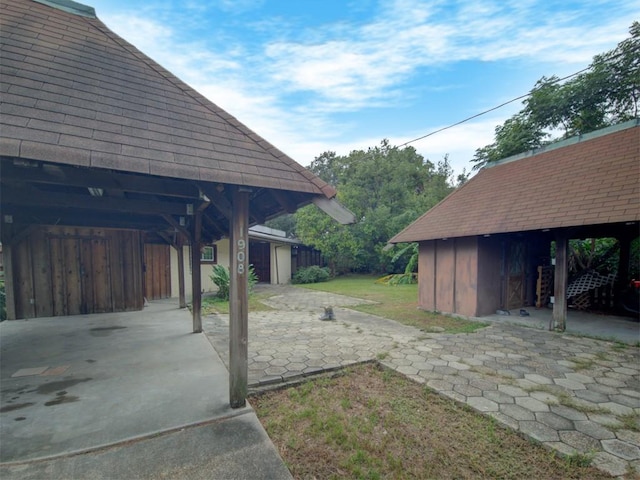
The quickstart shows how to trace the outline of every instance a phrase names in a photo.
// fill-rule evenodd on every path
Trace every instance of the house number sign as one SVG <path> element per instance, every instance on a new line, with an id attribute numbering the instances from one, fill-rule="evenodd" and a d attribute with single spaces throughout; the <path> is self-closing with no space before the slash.
<path id="1" fill-rule="evenodd" d="M 237 252 L 236 256 L 237 264 L 237 273 L 241 275 L 245 274 L 245 268 L 246 252 L 245 250 L 246 244 L 245 240 L 241 239 L 237 241 Z"/>

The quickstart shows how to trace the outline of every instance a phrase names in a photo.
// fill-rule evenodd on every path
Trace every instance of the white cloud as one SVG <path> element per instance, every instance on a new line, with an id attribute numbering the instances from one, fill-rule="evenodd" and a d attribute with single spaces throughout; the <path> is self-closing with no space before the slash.
<path id="1" fill-rule="evenodd" d="M 507 59 L 571 63 L 587 66 L 595 51 L 603 51 L 626 35 L 629 19 L 621 11 L 619 19 L 612 24 L 598 24 L 591 26 L 589 34 L 585 36 L 585 25 L 575 25 L 566 15 L 539 12 L 540 3 L 472 2 L 461 2 L 460 8 L 452 13 L 442 8 L 443 2 L 411 2 L 400 0 L 384 10 L 382 15 L 366 24 L 343 28 L 338 32 L 329 27 L 317 29 L 311 41 L 281 40 L 268 44 L 265 49 L 273 82 L 294 91 L 315 92 L 320 98 L 320 102 L 329 102 L 340 110 L 361 108 L 366 103 L 387 99 L 420 68 L 465 60 L 497 61 Z"/>
<path id="2" fill-rule="evenodd" d="M 347 124 L 336 122 L 335 114 L 407 101 L 408 81 L 422 69 L 469 60 L 492 62 L 507 59 L 554 63 L 566 68 L 586 66 L 594 54 L 606 50 L 626 36 L 630 21 L 629 11 L 639 10 L 637 0 L 622 3 L 606 22 L 574 23 L 571 12 L 560 14 L 541 10 L 546 3 L 532 0 L 504 1 L 433 1 L 397 0 L 393 2 L 382 2 L 376 17 L 357 23 L 326 24 L 307 31 L 304 38 L 292 39 L 294 29 L 280 27 L 272 18 L 262 18 L 252 25 L 260 28 L 260 38 L 272 37 L 263 44 L 252 45 L 230 32 L 217 32 L 225 37 L 225 42 L 202 38 L 195 41 L 169 24 L 166 16 L 154 21 L 147 12 L 144 17 L 129 12 L 100 16 L 110 28 L 301 163 L 307 165 L 320 153 L 330 150 L 343 154 L 377 145 L 385 135 L 396 145 L 438 128 L 417 126 L 415 134 L 399 135 L 390 123 L 387 134 L 380 136 L 359 132 L 353 119 Z M 465 167 L 477 148 L 492 142 L 494 127 L 511 114 L 501 110 L 503 117 L 485 118 L 444 131 L 412 145 L 424 156 L 435 162 L 449 152 L 451 164 L 458 173 Z M 253 8 L 261 1 L 246 0 L 239 9 Z M 448 89 L 451 85 L 427 85 L 423 89 Z M 217 8 L 234 8 L 229 1 L 223 0 Z"/>

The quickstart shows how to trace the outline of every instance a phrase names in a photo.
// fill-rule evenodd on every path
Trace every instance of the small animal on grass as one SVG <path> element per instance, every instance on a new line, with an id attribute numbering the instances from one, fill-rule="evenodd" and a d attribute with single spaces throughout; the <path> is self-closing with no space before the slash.
<path id="1" fill-rule="evenodd" d="M 324 313 L 320 318 L 320 320 L 326 321 L 327 320 L 335 320 L 335 316 L 334 314 L 333 307 L 331 306 L 328 306 L 324 307 Z"/>

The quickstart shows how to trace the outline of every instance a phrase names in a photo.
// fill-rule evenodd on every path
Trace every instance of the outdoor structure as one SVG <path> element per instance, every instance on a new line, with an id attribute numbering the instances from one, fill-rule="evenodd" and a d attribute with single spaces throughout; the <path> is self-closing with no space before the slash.
<path id="1" fill-rule="evenodd" d="M 640 123 L 636 120 L 563 141 L 486 166 L 474 177 L 393 238 L 390 243 L 419 242 L 419 306 L 424 309 L 473 316 L 493 314 L 499 309 L 511 309 L 546 304 L 544 286 L 550 279 L 543 278 L 543 271 L 551 271 L 554 287 L 553 328 L 564 329 L 567 315 L 568 243 L 570 239 L 614 237 L 619 241 L 620 249 L 616 291 L 628 284 L 630 243 L 640 235 Z M 551 245 L 555 240 L 555 259 L 551 258 Z"/>
<path id="2" fill-rule="evenodd" d="M 201 246 L 229 237 L 231 277 L 230 368 L 230 396 L 232 407 L 244 406 L 246 390 L 248 228 L 312 202 L 343 222 L 353 222 L 353 216 L 334 201 L 334 189 L 109 30 L 97 17 L 92 8 L 66 0 L 17 0 L 3 4 L 0 20 L 2 108 L 0 115 L 1 227 L 8 319 L 142 309 L 146 283 L 156 277 L 142 268 L 160 241 L 177 250 L 180 304 L 185 307 L 183 249 L 189 244 L 192 257 L 193 332 L 201 332 Z"/>
<path id="3" fill-rule="evenodd" d="M 286 237 L 286 232 L 261 225 L 256 225 L 249 228 L 249 264 L 253 267 L 259 282 L 277 285 L 288 284 L 296 270 L 299 258 L 305 255 L 299 255 L 299 250 L 314 251 L 309 247 L 303 246 L 298 239 Z M 145 266 L 145 274 L 154 280 L 145 283 L 147 287 L 145 298 L 150 299 L 176 297 L 179 288 L 178 267 L 179 260 L 176 249 L 171 248 L 164 242 L 152 246 L 146 243 L 145 248 L 152 248 L 157 251 Z M 217 291 L 217 287 L 210 278 L 213 265 L 221 265 L 228 268 L 230 264 L 230 246 L 228 238 L 224 238 L 211 245 L 206 245 L 201 248 L 201 288 L 204 293 Z M 186 267 L 184 272 L 186 283 L 190 282 L 192 272 L 191 257 L 188 247 L 183 250 L 183 263 Z M 166 284 L 170 289 L 163 290 L 159 284 Z"/>

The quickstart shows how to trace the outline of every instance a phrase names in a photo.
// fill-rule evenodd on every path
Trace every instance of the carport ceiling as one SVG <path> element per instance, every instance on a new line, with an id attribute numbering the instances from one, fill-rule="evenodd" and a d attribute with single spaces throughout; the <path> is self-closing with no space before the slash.
<path id="1" fill-rule="evenodd" d="M 203 225 L 203 241 L 210 242 L 225 236 L 228 231 L 231 214 L 231 192 L 233 187 L 227 184 L 161 177 L 101 169 L 63 165 L 45 162 L 6 157 L 1 157 L 0 162 L 1 203 L 5 222 L 9 221 L 17 227 L 37 224 L 48 225 L 64 225 L 121 228 L 133 228 L 156 233 L 171 233 L 189 226 L 189 219 L 197 209 L 202 211 Z M 311 202 L 311 195 L 255 187 L 251 189 L 250 214 L 250 223 L 257 224 L 284 212 L 292 212 L 301 204 Z"/>

